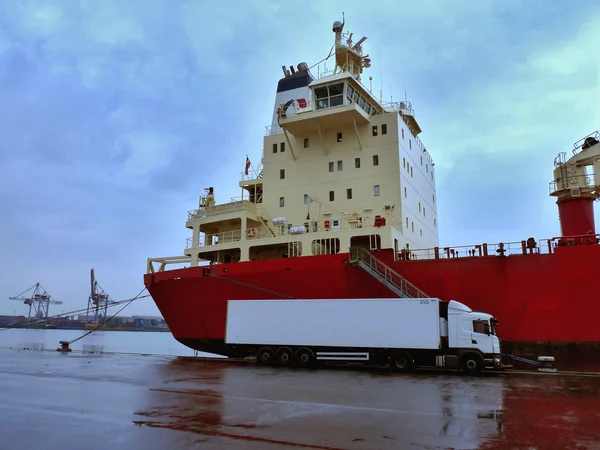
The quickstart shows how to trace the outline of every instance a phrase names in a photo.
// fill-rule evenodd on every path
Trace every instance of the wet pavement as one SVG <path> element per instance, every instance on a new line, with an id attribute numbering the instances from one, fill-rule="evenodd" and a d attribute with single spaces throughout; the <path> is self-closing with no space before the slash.
<path id="1" fill-rule="evenodd" d="M 468 377 L 455 373 L 421 372 L 405 375 L 370 369 L 329 369 L 307 370 L 261 367 L 254 364 L 155 356 L 0 350 L 0 448 L 4 450 L 23 449 L 186 449 L 190 448 L 225 449 L 538 449 L 600 449 L 600 377 L 553 375 L 488 374 L 478 377 Z"/>

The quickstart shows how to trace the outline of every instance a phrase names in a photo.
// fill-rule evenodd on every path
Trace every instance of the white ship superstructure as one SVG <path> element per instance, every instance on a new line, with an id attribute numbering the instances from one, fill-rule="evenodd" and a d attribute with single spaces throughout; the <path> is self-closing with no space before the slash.
<path id="1" fill-rule="evenodd" d="M 186 226 L 194 231 L 185 251 L 193 267 L 204 260 L 219 263 L 317 255 L 348 252 L 350 247 L 361 246 L 368 249 L 393 248 L 398 256 L 407 243 L 412 248 L 432 248 L 438 246 L 438 232 L 434 165 L 432 159 L 418 137 L 421 131 L 409 101 L 383 104 L 360 82 L 363 69 L 370 66 L 370 59 L 362 54 L 363 38 L 356 43 L 352 43 L 352 34 L 343 33 L 344 23 L 335 22 L 335 69 L 314 79 L 306 63 L 283 68 L 284 76 L 278 84 L 273 121 L 264 139 L 263 156 L 258 170 L 245 171 L 239 184 L 244 194 L 241 200 L 216 205 L 213 187 L 200 200 L 199 209 L 189 212 Z"/>

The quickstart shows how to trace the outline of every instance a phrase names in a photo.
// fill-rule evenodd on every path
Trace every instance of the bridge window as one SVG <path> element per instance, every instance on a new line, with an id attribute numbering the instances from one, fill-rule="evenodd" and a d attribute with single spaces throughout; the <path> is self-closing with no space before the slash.
<path id="1" fill-rule="evenodd" d="M 331 85 L 320 87 L 314 90 L 316 101 L 316 109 L 323 109 L 331 107 L 339 106 L 343 104 L 344 83 L 339 83 Z"/>
<path id="2" fill-rule="evenodd" d="M 387 133 L 387 124 L 382 124 L 381 127 L 382 135 L 386 135 Z"/>

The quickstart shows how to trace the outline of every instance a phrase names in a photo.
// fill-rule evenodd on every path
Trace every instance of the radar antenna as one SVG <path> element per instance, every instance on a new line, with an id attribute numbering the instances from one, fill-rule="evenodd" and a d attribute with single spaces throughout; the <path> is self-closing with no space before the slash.
<path id="1" fill-rule="evenodd" d="M 343 21 L 336 21 L 333 23 L 332 30 L 335 34 L 335 60 L 336 66 L 333 73 L 347 72 L 351 74 L 355 79 L 359 81 L 364 68 L 371 67 L 371 60 L 368 55 L 363 55 L 362 48 L 362 44 L 368 38 L 363 36 L 358 42 L 353 43 L 352 39 L 353 33 L 343 33 L 345 22 L 344 12 L 342 13 Z"/>

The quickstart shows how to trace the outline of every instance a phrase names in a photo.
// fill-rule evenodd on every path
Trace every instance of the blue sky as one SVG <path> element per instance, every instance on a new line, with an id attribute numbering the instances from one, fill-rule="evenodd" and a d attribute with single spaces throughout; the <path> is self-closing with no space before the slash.
<path id="1" fill-rule="evenodd" d="M 147 256 L 181 255 L 188 233 L 184 223 L 187 211 L 195 208 L 203 187 L 214 185 L 219 203 L 239 194 L 238 179 L 247 153 L 255 164 L 260 160 L 265 126 L 270 124 L 275 91 L 282 65 L 313 64 L 326 56 L 333 42 L 332 23 L 346 13 L 346 30 L 368 37 L 364 49 L 372 57 L 373 90 L 398 99 L 407 90 L 423 132 L 421 137 L 436 162 L 440 240 L 443 246 L 551 237 L 560 234 L 555 203 L 547 194 L 556 153 L 572 149 L 572 143 L 600 127 L 600 71 L 596 53 L 600 35 L 600 7 L 593 1 L 514 1 L 396 1 L 367 3 L 355 1 L 234 1 L 226 2 L 155 0 L 53 2 L 0 0 L 0 205 L 2 217 L 0 224 L 0 314 L 25 314 L 25 306 L 7 299 L 39 281 L 63 306 L 51 308 L 51 314 L 85 307 L 89 289 L 89 268 L 94 267 L 101 284 L 114 300 L 131 297 L 141 289 Z M 157 313 L 150 298 L 130 306 L 123 314 Z"/>

